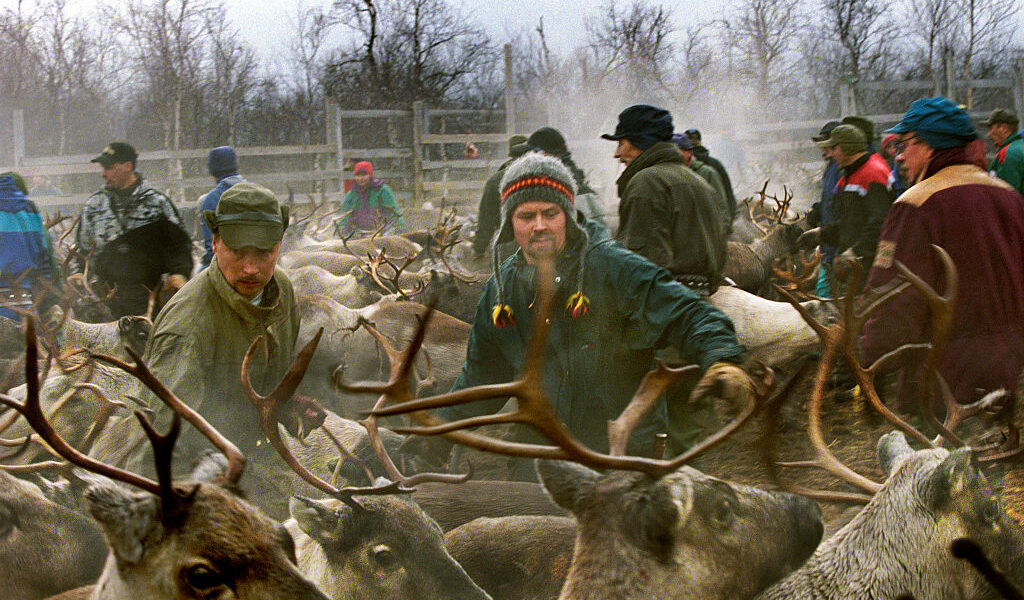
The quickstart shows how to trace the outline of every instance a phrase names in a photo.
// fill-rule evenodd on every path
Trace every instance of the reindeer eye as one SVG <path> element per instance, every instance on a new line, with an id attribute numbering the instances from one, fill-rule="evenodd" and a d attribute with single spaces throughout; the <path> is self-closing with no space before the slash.
<path id="1" fill-rule="evenodd" d="M 221 574 L 205 564 L 190 566 L 185 573 L 186 582 L 193 588 L 197 590 L 206 590 L 215 587 L 220 586 L 224 584 Z"/>
<path id="2" fill-rule="evenodd" d="M 734 516 L 731 504 L 728 500 L 723 500 L 717 503 L 713 509 L 712 518 L 715 524 L 720 527 L 726 527 L 731 526 Z"/>
<path id="3" fill-rule="evenodd" d="M 371 555 L 380 567 L 385 568 L 391 568 L 398 561 L 394 553 L 389 546 L 381 544 L 374 547 L 371 551 Z"/>

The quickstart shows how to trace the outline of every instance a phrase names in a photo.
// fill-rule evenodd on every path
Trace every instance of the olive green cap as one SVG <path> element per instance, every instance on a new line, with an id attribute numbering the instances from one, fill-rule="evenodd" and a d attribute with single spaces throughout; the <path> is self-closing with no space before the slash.
<path id="1" fill-rule="evenodd" d="M 847 154 L 854 154 L 867 150 L 867 142 L 864 134 L 858 127 L 848 124 L 844 124 L 835 127 L 832 131 L 827 139 L 815 142 L 819 148 L 827 148 L 835 146 L 839 146 L 842 151 Z"/>
<path id="2" fill-rule="evenodd" d="M 288 223 L 289 207 L 280 205 L 275 195 L 270 190 L 250 182 L 240 182 L 225 191 L 220 198 L 216 211 L 204 210 L 203 218 L 211 231 L 216 232 L 228 247 L 236 250 L 251 246 L 264 250 L 270 250 L 281 240 Z"/>

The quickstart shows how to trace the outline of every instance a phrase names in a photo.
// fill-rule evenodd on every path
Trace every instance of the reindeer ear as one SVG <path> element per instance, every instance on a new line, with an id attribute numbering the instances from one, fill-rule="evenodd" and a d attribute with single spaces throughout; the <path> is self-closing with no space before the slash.
<path id="1" fill-rule="evenodd" d="M 132 318 L 128 316 L 123 316 L 118 319 L 118 327 L 120 335 L 124 335 L 129 332 L 132 324 Z"/>
<path id="2" fill-rule="evenodd" d="M 334 508 L 328 507 L 316 501 L 300 496 L 292 496 L 289 500 L 289 513 L 296 521 L 300 529 L 322 546 L 329 546 L 340 541 L 346 530 L 346 525 L 352 511 L 347 505 L 341 504 Z"/>
<path id="3" fill-rule="evenodd" d="M 163 528 L 160 522 L 160 500 L 151 494 L 131 492 L 114 484 L 89 487 L 84 493 L 91 514 L 100 525 L 111 550 L 119 561 L 131 564 L 137 563 L 142 559 L 145 549 L 159 536 L 163 535 Z"/>
<path id="4" fill-rule="evenodd" d="M 919 494 L 929 507 L 936 510 L 943 508 L 952 500 L 966 491 L 975 490 L 981 485 L 980 479 L 981 475 L 974 461 L 973 452 L 970 448 L 960 448 L 951 452 L 935 469 L 929 476 L 918 484 Z"/>
<path id="5" fill-rule="evenodd" d="M 902 465 L 902 459 L 915 451 L 909 445 L 902 431 L 893 431 L 881 436 L 877 444 L 877 459 L 880 467 L 883 472 L 888 477 L 892 475 L 895 469 Z"/>
<path id="6" fill-rule="evenodd" d="M 559 506 L 575 513 L 576 508 L 580 501 L 591 494 L 599 477 L 598 473 L 582 465 L 568 461 L 552 460 L 536 460 L 536 470 L 546 491 Z"/>

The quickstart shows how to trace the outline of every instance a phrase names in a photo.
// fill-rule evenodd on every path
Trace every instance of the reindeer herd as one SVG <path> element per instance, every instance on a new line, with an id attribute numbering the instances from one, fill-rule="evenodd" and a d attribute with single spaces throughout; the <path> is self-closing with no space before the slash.
<path id="1" fill-rule="evenodd" d="M 930 344 L 903 347 L 878 362 L 916 351 L 932 366 L 943 341 L 942 315 L 955 300 L 956 272 L 946 259 L 948 290 L 931 290 L 905 269 L 900 284 L 870 297 L 823 300 L 807 291 L 817 263 L 794 248 L 803 225 L 783 200 L 766 195 L 767 184 L 738 217 L 727 273 L 736 286 L 724 286 L 708 300 L 732 317 L 740 340 L 761 363 L 751 395 L 738 406 L 715 406 L 722 425 L 683 455 L 672 458 L 626 456 L 623 441 L 673 381 L 693 375 L 694 368 L 658 368 L 649 374 L 622 415 L 609 423 L 607 455 L 580 444 L 558 421 L 537 380 L 547 333 L 544 318 L 536 318 L 528 365 L 517 381 L 448 393 L 464 361 L 471 320 L 486 273 L 476 273 L 459 237 L 465 221 L 443 208 L 432 230 L 362 239 L 333 239 L 327 202 L 315 203 L 289 228 L 280 262 L 293 280 L 302 316 L 298 356 L 278 386 L 264 397 L 249 385 L 248 357 L 237 377 L 275 457 L 272 465 L 287 492 L 288 515 L 268 515 L 240 491 L 249 458 L 152 375 L 140 357 L 151 327 L 150 316 L 103 319 L 103 293 L 90 290 L 87 276 L 66 283 L 63 305 L 21 329 L 0 320 L 0 597 L 18 600 L 48 599 L 501 599 L 505 600 L 702 599 L 957 599 L 1020 598 L 1024 585 L 1024 534 L 1020 525 L 1024 471 L 1019 435 L 1024 408 L 1015 390 L 991 394 L 974 405 L 958 405 L 949 398 L 892 399 L 878 373 L 883 364 L 861 366 L 856 359 L 856 336 L 871 311 L 901 289 L 914 285 L 928 300 L 937 324 Z M 501 414 L 448 423 L 433 414 L 436 408 L 494 398 L 511 399 Z M 173 465 L 174 447 L 182 427 L 193 427 L 217 449 L 190 465 Z M 857 398 L 842 405 L 825 388 L 836 361 L 844 361 L 859 384 Z M 147 465 L 124 465 L 127 429 L 148 439 Z M 174 412 L 168 432 L 156 431 L 142 387 Z M 534 459 L 538 483 L 507 481 L 510 460 Z M 533 427 L 548 445 L 508 442 L 511 426 Z M 429 450 L 438 435 L 457 447 L 450 461 L 437 461 Z M 304 399 L 316 399 L 317 415 L 296 419 L 294 407 Z M 851 450 L 876 455 L 875 465 L 847 465 Z M 551 290 L 541 285 L 536 311 L 551 312 Z M 49 220 L 60 248 L 64 219 Z"/>

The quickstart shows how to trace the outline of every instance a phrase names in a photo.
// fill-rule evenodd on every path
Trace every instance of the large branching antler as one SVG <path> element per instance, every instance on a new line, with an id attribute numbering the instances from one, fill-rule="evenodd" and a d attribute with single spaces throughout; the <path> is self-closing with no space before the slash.
<path id="1" fill-rule="evenodd" d="M 402 274 L 409 265 L 416 260 L 415 256 L 404 257 L 404 263 L 400 266 L 385 254 L 385 248 L 382 244 L 375 256 L 368 256 L 371 276 L 374 282 L 389 294 L 396 293 L 406 299 L 410 298 L 423 292 L 425 288 L 424 282 L 417 282 L 412 290 L 404 290 L 401 285 L 400 280 Z M 386 264 L 394 275 L 388 276 L 382 274 L 380 268 L 382 264 Z M 385 279 L 390 283 L 391 287 L 384 283 Z"/>
<path id="2" fill-rule="evenodd" d="M 178 497 L 172 488 L 170 462 L 174 442 L 180 429 L 180 417 L 175 413 L 170 431 L 165 435 L 158 434 L 141 412 L 136 411 L 135 415 L 141 422 L 153 446 L 158 478 L 157 482 L 122 469 L 98 461 L 86 455 L 70 445 L 59 435 L 43 412 L 40 402 L 40 387 L 38 368 L 38 351 L 33 320 L 27 318 L 25 332 L 26 349 L 25 362 L 25 372 L 27 391 L 24 403 L 4 394 L 0 394 L 1 403 L 19 412 L 46 443 L 51 448 L 68 462 L 87 470 L 139 488 L 158 496 L 166 503 L 165 508 L 169 509 L 178 502 Z"/>
<path id="3" fill-rule="evenodd" d="M 854 291 L 861 288 L 864 272 L 859 263 L 853 262 L 845 296 L 838 300 L 840 320 L 829 327 L 816 320 L 788 290 L 775 285 L 777 291 L 792 305 L 821 339 L 822 353 L 808 410 L 808 433 L 816 456 L 815 460 L 779 463 L 782 467 L 819 467 L 872 495 L 881 486 L 853 471 L 836 458 L 824 440 L 821 422 L 821 411 L 827 379 L 837 359 L 842 358 L 855 378 L 861 392 L 875 410 L 893 425 L 926 447 L 934 447 L 939 441 L 933 441 L 898 416 L 882 402 L 874 384 L 874 377 L 878 371 L 910 354 L 928 350 L 927 364 L 933 381 L 942 380 L 935 371 L 952 321 L 952 310 L 957 279 L 954 265 L 945 250 L 932 245 L 944 267 L 947 285 L 946 296 L 940 295 L 902 264 L 896 263 L 900 276 L 882 288 L 870 291 L 858 299 Z M 857 336 L 873 312 L 890 299 L 902 293 L 911 286 L 920 291 L 930 303 L 933 316 L 932 339 L 930 344 L 913 343 L 903 345 L 883 355 L 868 367 L 861 366 L 857 353 Z M 865 500 L 870 498 L 830 492 L 820 492 L 790 485 L 791 490 L 813 497 L 830 500 Z M 946 435 L 951 435 L 948 429 L 932 415 L 931 423 Z M 926 392 L 920 402 L 927 405 L 930 401 Z M 921 407 L 922 413 L 931 412 L 929 407 Z M 959 439 L 953 436 L 946 439 Z"/>
<path id="4" fill-rule="evenodd" d="M 751 395 L 747 406 L 723 430 L 676 459 L 669 461 L 624 455 L 625 440 L 669 384 L 697 368 L 660 369 L 648 375 L 621 416 L 610 424 L 614 452 L 607 454 L 597 452 L 580 443 L 568 430 L 551 407 L 543 388 L 543 363 L 551 314 L 553 309 L 553 266 L 549 263 L 539 265 L 537 278 L 540 282 L 534 327 L 520 379 L 509 383 L 485 385 L 416 400 L 410 392 L 408 379 L 413 358 L 422 343 L 430 312 L 423 320 L 415 338 L 404 355 L 400 368 L 393 370 L 389 381 L 381 384 L 342 384 L 343 389 L 354 392 L 387 394 L 395 404 L 373 411 L 376 416 L 407 414 L 420 426 L 396 428 L 396 432 L 423 435 L 442 435 L 450 441 L 486 451 L 518 457 L 571 460 L 597 468 L 642 471 L 656 478 L 674 471 L 700 453 L 715 445 L 748 420 L 757 410 L 761 396 Z M 518 406 L 514 412 L 479 416 L 452 422 L 445 421 L 427 411 L 440 407 L 460 405 L 479 400 L 511 396 L 517 398 Z M 501 440 L 462 430 L 472 427 L 505 423 L 528 424 L 556 445 L 546 446 Z"/>
<path id="5" fill-rule="evenodd" d="M 282 439 L 278 424 L 282 410 L 294 394 L 304 375 L 315 352 L 323 333 L 322 327 L 311 341 L 300 351 L 280 382 L 268 396 L 259 395 L 252 386 L 249 372 L 252 358 L 263 339 L 262 336 L 256 338 L 249 347 L 241 366 L 241 379 L 243 388 L 257 412 L 263 433 L 287 465 L 306 482 L 315 488 L 357 509 L 363 508 L 353 497 L 357 495 L 380 495 L 406 491 L 402 486 L 402 481 L 396 481 L 383 486 L 361 487 L 337 487 L 315 475 L 299 462 Z"/>

